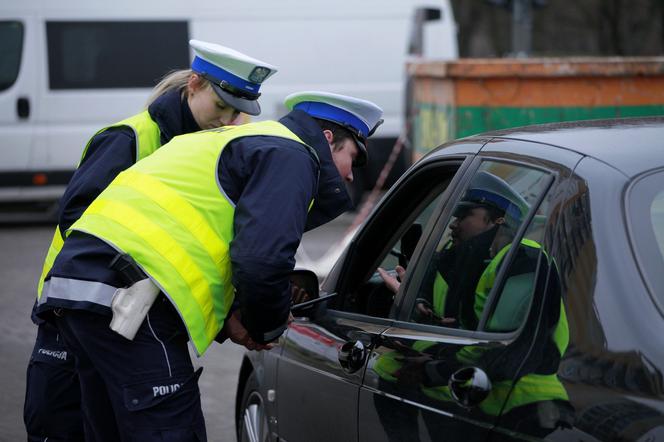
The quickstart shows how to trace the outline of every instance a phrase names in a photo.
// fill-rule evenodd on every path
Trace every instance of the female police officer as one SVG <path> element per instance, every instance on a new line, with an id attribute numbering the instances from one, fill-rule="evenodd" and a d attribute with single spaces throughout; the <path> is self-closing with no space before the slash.
<path id="1" fill-rule="evenodd" d="M 288 278 L 303 231 L 329 221 L 351 206 L 343 181 L 353 181 L 352 165 L 366 161 L 365 140 L 378 125 L 383 111 L 371 102 L 328 93 L 300 93 L 289 97 L 285 105 L 293 110 L 279 121 L 268 121 L 180 136 L 117 176 L 73 226 L 46 280 L 38 314 L 57 312 L 56 322 L 68 347 L 75 354 L 82 387 L 82 405 L 96 440 L 206 440 L 197 382 L 200 371 L 194 372 L 186 344 L 189 340 L 198 354 L 204 353 L 223 327 L 230 339 L 252 349 L 262 349 L 286 329 L 291 297 Z M 119 258 L 126 263 L 134 262 L 130 300 L 144 298 L 145 289 L 160 292 L 131 334 L 121 327 L 111 329 L 118 317 L 125 317 L 123 288 L 129 273 L 113 265 Z M 235 299 L 240 308 L 230 313 Z M 140 309 L 129 309 L 129 317 Z"/>
<path id="2" fill-rule="evenodd" d="M 175 71 L 167 75 L 154 89 L 145 111 L 102 129 L 93 136 L 85 147 L 79 166 L 61 199 L 59 223 L 45 261 L 38 291 L 38 301 L 42 298 L 43 283 L 62 247 L 64 233 L 81 215 L 102 190 L 122 171 L 151 154 L 174 137 L 183 134 L 231 124 L 241 112 L 251 115 L 260 114 L 260 107 L 257 100 L 261 83 L 277 71 L 273 66 L 223 46 L 191 39 L 190 45 L 195 54 L 191 69 Z M 56 328 L 33 315 L 33 320 L 39 324 L 37 339 L 28 368 L 24 419 L 30 440 L 83 440 L 83 425 L 81 415 L 79 379 L 75 373 L 73 357 L 63 343 Z"/>

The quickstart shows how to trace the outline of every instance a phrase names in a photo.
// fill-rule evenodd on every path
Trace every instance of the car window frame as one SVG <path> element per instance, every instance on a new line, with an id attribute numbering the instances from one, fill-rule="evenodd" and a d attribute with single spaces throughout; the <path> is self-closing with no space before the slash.
<path id="1" fill-rule="evenodd" d="M 439 195 L 441 199 L 436 206 L 435 211 L 441 210 L 446 205 L 446 201 L 454 195 L 459 181 L 465 176 L 465 172 L 475 159 L 476 154 L 465 154 L 433 159 L 429 161 L 424 160 L 423 164 L 419 165 L 415 174 L 407 173 L 387 192 L 347 247 L 333 290 L 325 290 L 325 281 L 323 285 L 323 291 L 339 293 L 339 300 L 328 303 L 325 314 L 336 317 L 376 324 L 391 325 L 397 317 L 401 300 L 401 294 L 409 276 L 406 276 L 399 291 L 395 296 L 392 308 L 388 318 L 384 318 L 346 311 L 336 308 L 339 302 L 350 293 L 352 281 L 358 284 L 358 280 L 366 281 L 367 273 L 359 277 L 349 271 L 357 258 L 357 250 L 363 246 L 369 232 L 376 229 L 375 224 L 379 223 L 385 211 L 391 209 L 396 202 L 390 200 L 415 180 L 421 177 L 422 173 L 430 173 L 431 169 L 439 169 L 456 167 L 456 171 L 449 178 L 449 183 Z M 387 254 L 394 240 L 405 232 L 404 226 L 409 226 L 422 210 L 413 212 L 402 220 L 400 227 L 390 236 L 389 241 L 385 241 L 383 249 L 374 256 L 370 266 L 366 266 L 367 272 L 377 267 Z M 437 222 L 439 216 L 434 213 L 423 228 L 422 235 L 413 254 L 413 260 L 417 259 L 422 244 L 429 239 L 432 228 Z M 426 198 L 417 205 L 420 210 L 432 201 L 425 203 Z"/>
<path id="2" fill-rule="evenodd" d="M 426 266 L 419 266 L 407 276 L 400 288 L 401 302 L 393 323 L 390 335 L 394 337 L 402 333 L 404 337 L 412 338 L 415 334 L 422 339 L 440 342 L 445 342 L 451 335 L 456 338 L 483 339 L 490 339 L 504 341 L 513 339 L 520 334 L 525 324 L 525 320 L 516 330 L 509 332 L 488 332 L 481 329 L 485 324 L 496 300 L 498 291 L 504 286 L 504 276 L 511 264 L 517 248 L 512 246 L 505 257 L 507 265 L 502 266 L 496 277 L 498 283 L 494 284 L 487 298 L 487 308 L 483 312 L 477 330 L 470 330 L 418 323 L 410 321 L 410 315 L 417 297 L 412 291 L 418 289 L 426 272 Z M 433 250 L 437 247 L 439 240 L 449 221 L 457 201 L 461 196 L 483 163 L 488 161 L 519 166 L 544 172 L 549 176 L 549 180 L 544 191 L 540 195 L 520 226 L 511 245 L 514 245 L 522 239 L 544 199 L 556 185 L 563 185 L 558 172 L 540 165 L 518 160 L 483 155 L 476 157 L 465 171 L 464 175 L 438 216 L 434 226 L 430 229 L 426 242 L 421 243 L 413 257 L 415 264 L 425 257 L 432 256 Z M 546 224 L 550 222 L 551 207 L 549 207 L 546 214 L 547 219 Z M 532 308 L 533 297 L 530 298 L 529 313 Z M 535 276 L 536 282 L 540 277 L 538 265 L 538 272 Z"/>

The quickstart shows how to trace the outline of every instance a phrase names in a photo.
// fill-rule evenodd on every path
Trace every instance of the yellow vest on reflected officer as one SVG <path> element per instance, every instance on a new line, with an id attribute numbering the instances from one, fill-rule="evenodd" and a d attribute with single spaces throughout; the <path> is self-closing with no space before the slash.
<path id="1" fill-rule="evenodd" d="M 87 143 L 81 156 L 78 167 L 82 163 L 93 138 L 111 128 L 123 126 L 127 126 L 131 128 L 135 134 L 136 144 L 136 161 L 146 157 L 151 154 L 160 147 L 160 130 L 158 125 L 150 116 L 147 110 L 98 131 Z M 42 291 L 45 278 L 51 269 L 56 258 L 63 246 L 63 240 L 59 226 L 56 226 L 55 232 L 47 253 L 38 285 L 38 299 L 41 299 Z"/>
<path id="2" fill-rule="evenodd" d="M 286 138 L 302 144 L 309 151 L 313 150 L 283 125 L 273 120 L 239 126 L 216 129 L 176 137 L 154 154 L 123 172 L 104 190 L 70 229 L 85 232 L 101 239 L 119 251 L 129 254 L 173 303 L 181 316 L 197 353 L 203 354 L 221 329 L 234 297 L 231 276 L 229 245 L 233 237 L 234 203 L 226 197 L 217 180 L 217 164 L 223 148 L 232 140 L 242 137 L 259 135 Z"/>
<path id="3" fill-rule="evenodd" d="M 489 415 L 496 416 L 501 413 L 507 413 L 517 407 L 537 402 L 556 400 L 569 401 L 568 395 L 565 388 L 560 381 L 556 372 L 547 374 L 527 373 L 521 377 L 514 383 L 511 379 L 494 382 L 489 396 L 479 404 L 480 409 Z M 482 315 L 488 296 L 492 289 L 501 263 L 511 247 L 510 243 L 501 249 L 487 266 L 479 280 L 476 289 L 474 310 L 478 318 Z M 564 306 L 561 298 L 559 318 L 551 338 L 562 358 L 569 344 L 569 329 Z M 472 366 L 481 358 L 484 348 L 469 346 L 460 350 L 456 356 L 457 360 L 466 365 Z M 442 400 L 451 396 L 448 387 L 437 387 L 429 390 L 424 389 L 424 393 L 431 397 L 437 397 Z M 520 247 L 528 247 L 534 249 L 541 249 L 541 245 L 535 241 L 525 238 L 520 241 Z M 520 318 L 518 323 L 514 323 L 514 329 L 518 328 L 525 318 Z M 510 296 L 510 293 L 501 293 L 501 296 Z M 531 295 L 534 286 L 526 294 Z"/>

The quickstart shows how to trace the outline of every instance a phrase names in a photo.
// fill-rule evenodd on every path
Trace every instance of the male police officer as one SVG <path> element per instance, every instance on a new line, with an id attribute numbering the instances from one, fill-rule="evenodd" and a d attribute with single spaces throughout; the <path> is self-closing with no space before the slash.
<path id="1" fill-rule="evenodd" d="M 123 170 L 127 169 L 137 161 L 148 156 L 176 136 L 232 123 L 241 111 L 256 116 L 261 111 L 257 100 L 261 83 L 277 71 L 273 66 L 223 46 L 191 39 L 190 45 L 195 55 L 190 69 L 171 72 L 155 87 L 146 110 L 97 132 L 86 145 L 80 163 L 60 202 L 61 211 L 57 228 L 46 258 L 37 296 L 41 302 L 43 281 L 62 247 L 63 234 L 81 215 L 105 187 Z M 75 372 L 73 356 L 63 343 L 56 328 L 51 324 L 34 318 L 39 327 L 33 353 L 28 367 L 24 419 L 29 440 L 83 440 L 83 423 L 81 415 L 79 380 Z"/>
<path id="2" fill-rule="evenodd" d="M 251 349 L 263 349 L 285 330 L 291 304 L 288 278 L 303 231 L 333 219 L 351 206 L 343 181 L 353 181 L 352 165 L 367 162 L 366 139 L 381 122 L 382 110 L 371 102 L 329 93 L 307 92 L 288 96 L 286 106 L 293 111 L 279 121 L 268 121 L 180 136 L 118 176 L 75 223 L 46 281 L 39 314 L 55 313 L 56 322 L 69 348 L 77 357 L 84 411 L 94 437 L 99 440 L 205 440 L 197 381 L 200 371 L 194 373 L 185 342 L 190 339 L 197 353 L 203 354 L 222 328 L 231 339 Z M 139 299 L 157 287 L 160 292 L 138 329 L 129 332 L 122 321 L 124 303 Z M 110 328 L 112 303 L 114 307 L 114 332 Z M 126 292 L 115 290 L 137 280 Z M 230 315 L 234 298 L 240 307 Z"/>

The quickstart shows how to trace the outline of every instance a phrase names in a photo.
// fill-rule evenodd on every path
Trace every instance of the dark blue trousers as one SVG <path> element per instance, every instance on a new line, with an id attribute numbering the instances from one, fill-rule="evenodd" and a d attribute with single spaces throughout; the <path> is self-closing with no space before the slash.
<path id="1" fill-rule="evenodd" d="M 204 420 L 201 407 L 198 380 L 201 370 L 194 372 L 187 346 L 188 336 L 182 321 L 170 302 L 160 294 L 132 342 L 109 329 L 110 317 L 83 310 L 63 310 L 61 316 L 56 318 L 56 324 L 67 346 L 76 358 L 76 367 L 81 387 L 82 410 L 87 441 L 183 441 L 206 441 Z"/>
<path id="2" fill-rule="evenodd" d="M 24 408 L 24 421 L 29 441 L 84 441 L 83 421 L 81 410 L 80 389 L 78 377 L 75 371 L 74 357 L 64 344 L 56 327 L 48 323 L 41 323 L 39 327 L 36 341 L 27 370 L 26 383 L 26 392 Z"/>

